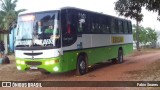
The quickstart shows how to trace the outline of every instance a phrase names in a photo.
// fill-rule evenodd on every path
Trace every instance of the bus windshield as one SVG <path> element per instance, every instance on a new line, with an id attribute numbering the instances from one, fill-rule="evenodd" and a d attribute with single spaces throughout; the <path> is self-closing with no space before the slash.
<path id="1" fill-rule="evenodd" d="M 17 26 L 17 32 L 16 43 L 16 47 L 25 47 L 38 46 L 49 47 L 47 46 L 54 47 L 59 47 L 60 42 L 60 32 L 58 28 L 58 12 L 51 12 L 47 13 L 39 13 L 23 15 L 19 16 Z"/>

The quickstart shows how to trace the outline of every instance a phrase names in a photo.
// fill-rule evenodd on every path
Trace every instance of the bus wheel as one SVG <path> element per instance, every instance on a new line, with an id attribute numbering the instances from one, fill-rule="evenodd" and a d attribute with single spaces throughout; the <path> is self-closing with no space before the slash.
<path id="1" fill-rule="evenodd" d="M 87 71 L 87 65 L 86 60 L 86 56 L 82 55 L 81 55 L 78 57 L 77 68 L 76 74 L 79 75 L 84 75 Z"/>
<path id="2" fill-rule="evenodd" d="M 120 63 L 118 64 L 123 63 L 123 51 L 124 50 L 120 49 L 118 51 L 118 63 Z"/>

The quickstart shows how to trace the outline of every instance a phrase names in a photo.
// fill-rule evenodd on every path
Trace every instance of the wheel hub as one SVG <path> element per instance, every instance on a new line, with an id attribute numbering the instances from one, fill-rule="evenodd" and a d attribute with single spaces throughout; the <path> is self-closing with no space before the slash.
<path id="1" fill-rule="evenodd" d="M 80 67 L 83 71 L 85 68 L 85 61 L 81 61 L 80 66 Z"/>

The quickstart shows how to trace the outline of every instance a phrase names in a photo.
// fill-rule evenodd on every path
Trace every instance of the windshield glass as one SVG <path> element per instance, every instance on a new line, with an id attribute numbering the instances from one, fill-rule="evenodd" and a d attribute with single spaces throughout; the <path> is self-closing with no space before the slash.
<path id="1" fill-rule="evenodd" d="M 17 31 L 18 35 L 17 39 L 20 40 L 20 39 L 25 40 L 31 40 L 32 39 L 32 35 L 33 27 L 32 29 L 33 25 L 33 22 L 32 21 L 29 21 L 25 22 L 20 22 L 18 26 L 18 33 Z M 27 34 L 27 32 L 28 32 L 28 33 Z"/>
<path id="2" fill-rule="evenodd" d="M 50 13 L 40 13 L 29 15 L 25 15 L 19 16 L 18 20 L 17 29 L 16 46 L 16 47 L 20 47 L 27 46 L 25 47 L 38 46 L 44 46 L 42 47 L 46 46 L 59 47 L 60 45 L 60 37 L 59 32 L 60 34 L 58 27 L 58 14 L 57 12 L 54 12 Z"/>

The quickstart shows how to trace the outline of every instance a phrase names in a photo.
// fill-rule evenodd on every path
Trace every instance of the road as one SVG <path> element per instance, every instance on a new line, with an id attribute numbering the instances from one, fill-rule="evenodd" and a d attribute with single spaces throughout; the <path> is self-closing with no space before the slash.
<path id="1" fill-rule="evenodd" d="M 134 81 L 132 80 L 136 81 L 135 77 L 132 75 L 135 71 L 136 72 L 146 69 L 151 63 L 155 62 L 160 59 L 160 50 L 151 51 L 153 50 L 149 51 L 141 52 L 137 52 L 124 58 L 124 63 L 120 64 L 116 64 L 108 63 L 98 64 L 89 69 L 89 71 L 86 75 L 80 76 L 76 76 L 73 71 L 67 73 L 57 74 L 44 75 L 39 72 L 30 72 L 32 71 L 23 72 L 16 70 L 14 56 L 10 56 L 11 62 L 11 64 L 5 65 L 0 65 L 0 73 L 1 71 L 0 80 L 3 81 Z M 86 89 L 93 90 L 91 89 L 98 90 L 105 89 L 107 88 L 101 87 L 97 88 L 93 87 L 73 88 L 56 88 L 55 86 L 55 89 L 66 90 L 82 90 Z M 114 90 L 121 90 L 121 88 L 111 88 Z M 123 90 L 128 90 L 128 88 L 123 88 Z M 42 89 L 40 88 L 35 88 L 34 90 L 38 89 Z M 30 89 L 32 88 L 28 88 L 26 89 Z M 1 89 L 6 89 L 4 88 L 3 88 Z M 14 90 L 14 89 L 15 88 L 11 89 Z M 50 89 L 48 88 L 47 88 L 45 89 Z M 108 89 L 112 89 L 110 88 L 109 88 Z"/>

